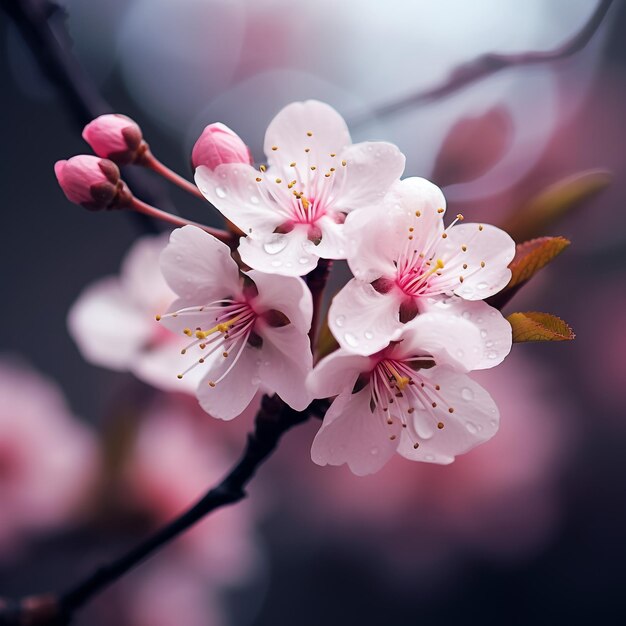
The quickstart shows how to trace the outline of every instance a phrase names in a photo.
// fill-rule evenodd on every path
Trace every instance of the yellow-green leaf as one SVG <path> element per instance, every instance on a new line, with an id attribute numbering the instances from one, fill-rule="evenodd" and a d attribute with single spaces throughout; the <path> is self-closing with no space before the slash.
<path id="1" fill-rule="evenodd" d="M 321 326 L 318 337 L 317 343 L 316 356 L 318 360 L 334 352 L 339 346 L 335 338 L 332 334 L 329 327 L 327 318 L 325 318 Z"/>
<path id="2" fill-rule="evenodd" d="M 522 241 L 542 235 L 554 224 L 568 213 L 582 205 L 596 196 L 609 185 L 612 179 L 612 175 L 610 171 L 599 169 L 580 172 L 565 178 L 549 186 L 519 209 L 514 214 L 503 227 L 512 236 L 515 241 Z"/>
<path id="3" fill-rule="evenodd" d="M 526 241 L 517 245 L 515 257 L 509 266 L 512 273 L 512 277 L 506 288 L 509 289 L 525 282 L 562 252 L 566 247 L 570 245 L 570 241 L 563 237 L 543 237 Z"/>
<path id="4" fill-rule="evenodd" d="M 508 316 L 507 319 L 512 326 L 513 336 L 513 342 L 517 343 L 526 342 L 553 341 L 563 341 L 572 340 L 576 337 L 574 333 L 567 323 L 555 316 L 547 313 L 535 312 L 517 312 Z"/>

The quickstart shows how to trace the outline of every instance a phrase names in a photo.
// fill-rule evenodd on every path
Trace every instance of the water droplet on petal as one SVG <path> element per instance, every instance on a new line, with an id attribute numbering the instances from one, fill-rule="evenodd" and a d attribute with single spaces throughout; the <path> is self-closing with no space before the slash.
<path id="1" fill-rule="evenodd" d="M 476 434 L 478 431 L 478 429 L 474 423 L 469 421 L 465 424 L 467 431 L 471 434 Z"/>
<path id="2" fill-rule="evenodd" d="M 222 187 L 219 186 L 215 188 L 215 192 L 218 198 L 225 198 L 227 194 L 226 190 Z"/>
<path id="3" fill-rule="evenodd" d="M 364 333 L 364 337 L 369 340 L 373 339 L 374 335 L 371 331 L 365 331 Z"/>
<path id="4" fill-rule="evenodd" d="M 281 266 L 282 265 L 282 261 L 278 260 L 274 260 L 271 262 L 271 266 L 276 268 Z"/>
<path id="5" fill-rule="evenodd" d="M 309 258 L 307 257 L 300 257 L 299 259 L 299 263 L 303 265 L 307 264 L 309 262 Z"/>
<path id="6" fill-rule="evenodd" d="M 494 343 L 492 340 L 488 340 L 485 345 L 486 345 L 487 348 L 489 348 L 493 347 Z"/>
<path id="7" fill-rule="evenodd" d="M 433 462 L 435 459 L 435 458 L 432 454 L 428 454 L 424 457 L 425 459 L 425 460 L 429 462 Z"/>
<path id="8" fill-rule="evenodd" d="M 344 324 L 346 319 L 344 315 L 341 315 L 337 317 L 335 321 L 337 326 L 341 328 Z"/>
<path id="9" fill-rule="evenodd" d="M 370 451 L 371 455 L 376 456 L 379 454 L 379 448 L 377 447 L 372 447 Z"/>
<path id="10" fill-rule="evenodd" d="M 458 349 L 456 353 L 456 354 L 458 358 L 462 358 L 465 354 L 465 353 L 462 349 Z"/>
<path id="11" fill-rule="evenodd" d="M 496 428 L 497 428 L 498 424 L 499 423 L 495 420 L 490 420 L 489 424 L 490 424 L 491 427 Z"/>
<path id="12" fill-rule="evenodd" d="M 258 196 L 251 196 L 250 198 L 250 202 L 253 204 L 259 204 L 259 200 Z"/>
<path id="13" fill-rule="evenodd" d="M 474 399 L 474 394 L 473 390 L 468 387 L 464 387 L 461 391 L 461 395 L 464 400 L 468 400 L 469 401 Z"/>
<path id="14" fill-rule="evenodd" d="M 263 245 L 265 252 L 269 254 L 276 254 L 284 250 L 288 243 L 287 238 L 284 234 L 278 234 L 278 233 L 271 236 Z"/>
<path id="15" fill-rule="evenodd" d="M 496 351 L 492 350 L 489 350 L 486 357 L 492 360 L 496 359 L 497 357 L 498 356 Z"/>
<path id="16" fill-rule="evenodd" d="M 480 282 L 476 285 L 477 289 L 482 290 L 486 289 L 488 286 L 489 285 L 485 282 Z"/>
<path id="17" fill-rule="evenodd" d="M 471 317 L 471 313 L 469 311 L 465 311 L 462 313 L 462 317 L 469 320 Z"/>
<path id="18" fill-rule="evenodd" d="M 358 341 L 356 337 L 356 336 L 351 333 L 345 333 L 344 335 L 344 339 L 349 346 L 354 347 L 358 346 Z"/>
<path id="19" fill-rule="evenodd" d="M 251 378 L 251 384 L 254 386 L 259 385 L 261 381 L 261 379 L 257 376 L 255 376 Z"/>
<path id="20" fill-rule="evenodd" d="M 480 335 L 482 338 L 486 338 L 488 333 L 487 332 L 485 329 L 481 329 L 480 331 Z"/>
<path id="21" fill-rule="evenodd" d="M 482 317 L 478 317 L 476 320 L 476 321 L 478 324 L 482 324 L 483 323 L 483 319 Z"/>

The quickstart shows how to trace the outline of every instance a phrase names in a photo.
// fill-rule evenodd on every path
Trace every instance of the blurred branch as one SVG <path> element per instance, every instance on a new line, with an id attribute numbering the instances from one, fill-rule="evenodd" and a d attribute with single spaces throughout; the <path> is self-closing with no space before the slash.
<path id="1" fill-rule="evenodd" d="M 112 108 L 100 94 L 69 50 L 69 38 L 65 27 L 53 29 L 51 23 L 54 18 L 67 16 L 65 10 L 56 3 L 49 0 L 0 0 L 0 6 L 12 19 L 43 73 L 57 90 L 77 126 L 81 129 L 94 118 L 104 113 L 112 112 Z M 140 170 L 124 167 L 124 177 L 133 191 L 171 213 L 176 212 L 164 190 L 155 190 L 155 182 Z M 143 215 L 131 214 L 145 232 L 159 232 L 153 220 Z"/>
<path id="2" fill-rule="evenodd" d="M 70 623 L 75 611 L 172 540 L 213 511 L 240 501 L 246 497 L 245 487 L 262 464 L 271 456 L 284 433 L 306 420 L 312 415 L 324 415 L 328 403 L 323 401 L 315 402 L 302 412 L 297 412 L 286 405 L 276 396 L 263 396 L 260 410 L 256 417 L 254 432 L 249 434 L 245 449 L 239 461 L 222 481 L 206 493 L 198 502 L 169 524 L 119 558 L 99 568 L 90 576 L 63 594 L 45 594 L 25 598 L 13 604 L 0 600 L 0 626 L 60 626 Z"/>
<path id="3" fill-rule="evenodd" d="M 385 117 L 411 107 L 424 104 L 444 98 L 453 93 L 462 89 L 470 84 L 481 80 L 507 68 L 533 65 L 557 61 L 571 56 L 584 48 L 589 42 L 600 26 L 611 5 L 613 0 L 600 0 L 587 21 L 579 31 L 561 45 L 550 51 L 535 51 L 511 54 L 487 53 L 454 69 L 442 83 L 434 87 L 414 93 L 400 99 L 384 104 L 350 120 L 350 126 L 357 126 L 366 122 L 373 117 Z"/>

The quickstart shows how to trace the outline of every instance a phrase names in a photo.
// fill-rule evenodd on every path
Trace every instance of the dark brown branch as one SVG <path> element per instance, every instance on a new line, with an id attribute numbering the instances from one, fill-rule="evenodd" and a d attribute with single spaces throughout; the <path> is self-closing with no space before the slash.
<path id="1" fill-rule="evenodd" d="M 472 61 L 457 67 L 451 73 L 441 84 L 380 106 L 364 114 L 350 120 L 350 126 L 357 126 L 366 122 L 372 118 L 379 118 L 388 116 L 408 108 L 424 104 L 444 98 L 451 94 L 460 90 L 472 83 L 476 82 L 507 68 L 533 65 L 561 60 L 571 56 L 584 48 L 596 33 L 609 9 L 613 0 L 600 0 L 595 9 L 581 30 L 561 45 L 550 51 L 535 51 L 513 54 L 487 53 Z"/>
<path id="2" fill-rule="evenodd" d="M 26 598 L 14 604 L 0 603 L 0 626 L 57 626 L 68 624 L 76 610 L 180 534 L 213 511 L 240 501 L 246 497 L 245 487 L 259 468 L 273 452 L 284 433 L 293 427 L 305 421 L 313 414 L 323 414 L 327 406 L 326 402 L 313 403 L 305 412 L 297 412 L 286 405 L 276 396 L 264 396 L 256 419 L 254 432 L 249 434 L 246 446 L 239 461 L 223 480 L 183 514 L 121 557 L 99 568 L 82 582 L 60 595 L 47 594 Z"/>

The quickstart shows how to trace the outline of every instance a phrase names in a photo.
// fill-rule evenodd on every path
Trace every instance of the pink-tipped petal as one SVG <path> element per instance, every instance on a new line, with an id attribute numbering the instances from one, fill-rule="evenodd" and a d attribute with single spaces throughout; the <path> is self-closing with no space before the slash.
<path id="1" fill-rule="evenodd" d="M 223 359 L 219 353 L 210 365 L 209 371 L 201 381 L 196 391 L 199 402 L 203 409 L 213 417 L 227 421 L 239 416 L 248 406 L 252 401 L 260 385 L 259 368 L 261 361 L 260 350 L 247 345 L 243 350 L 234 368 L 220 381 L 216 382 L 231 363 L 230 359 Z M 215 383 L 214 387 L 210 382 Z"/>
<path id="2" fill-rule="evenodd" d="M 433 280 L 433 288 L 440 286 L 446 292 L 453 292 L 467 300 L 482 300 L 496 293 L 506 286 L 512 276 L 508 266 L 515 254 L 515 243 L 505 231 L 488 224 L 483 225 L 467 223 L 455 226 L 447 231 L 447 238 L 440 243 L 437 249 L 437 257 L 443 260 L 445 266 L 441 276 Z"/>
<path id="3" fill-rule="evenodd" d="M 276 310 L 286 315 L 292 325 L 299 331 L 304 334 L 308 333 L 311 325 L 313 306 L 311 292 L 301 278 L 295 277 L 279 277 L 253 270 L 246 273 L 256 285 L 258 294 L 254 300 L 254 307 L 259 312 L 271 310 Z"/>
<path id="4" fill-rule="evenodd" d="M 340 195 L 334 209 L 346 212 L 366 207 L 378 207 L 394 182 L 399 179 L 404 170 L 405 162 L 405 157 L 395 145 L 385 142 L 365 142 L 349 146 L 341 154 L 341 159 L 346 162 L 345 171 L 345 181 Z"/>
<path id="5" fill-rule="evenodd" d="M 325 171 L 337 165 L 337 157 L 351 142 L 350 135 L 345 122 L 339 113 L 329 105 L 315 100 L 295 102 L 284 107 L 269 124 L 265 135 L 264 150 L 270 164 L 274 166 L 293 162 L 300 163 L 304 162 L 309 166 L 314 166 Z"/>
<path id="6" fill-rule="evenodd" d="M 404 429 L 398 451 L 401 455 L 412 460 L 443 464 L 451 463 L 457 455 L 465 453 L 481 443 L 490 439 L 497 431 L 499 423 L 499 415 L 497 407 L 488 392 L 467 376 L 457 373 L 446 367 L 436 367 L 431 370 L 423 371 L 422 377 L 441 387 L 440 395 L 442 399 L 433 411 L 435 418 L 444 426 L 440 429 L 431 429 L 426 437 L 420 437 L 418 448 Z M 416 409 L 415 414 L 418 421 L 420 411 Z M 453 412 L 449 413 L 449 408 L 453 408 Z"/>
<path id="7" fill-rule="evenodd" d="M 347 464 L 353 473 L 360 476 L 374 473 L 381 469 L 396 451 L 400 438 L 401 425 L 394 419 L 391 425 L 379 415 L 371 412 L 370 405 L 370 389 L 367 385 L 364 389 L 354 394 L 347 390 L 337 397 L 326 414 L 324 421 L 314 440 L 311 452 L 312 460 L 319 465 L 338 465 Z"/>
<path id="8" fill-rule="evenodd" d="M 401 332 L 403 326 L 399 321 L 398 314 L 400 302 L 395 293 L 383 294 L 379 293 L 368 283 L 351 279 L 334 298 L 329 309 L 328 322 L 330 329 L 342 348 L 350 352 L 362 355 L 372 354 L 382 349 Z"/>
<path id="9" fill-rule="evenodd" d="M 197 304 L 203 304 L 237 294 L 240 290 L 239 275 L 237 265 L 230 255 L 230 249 L 226 245 L 196 226 L 185 226 L 172 232 L 169 243 L 161 255 L 160 259 L 162 273 L 172 290 L 185 299 L 193 300 Z"/>
<path id="10" fill-rule="evenodd" d="M 482 301 L 469 301 L 456 296 L 448 298 L 436 298 L 428 299 L 423 310 L 462 318 L 472 324 L 478 329 L 481 342 L 480 359 L 472 366 L 474 370 L 488 369 L 500 364 L 511 351 L 512 343 L 512 331 L 511 326 L 501 312 Z"/>
<path id="11" fill-rule="evenodd" d="M 239 249 L 242 261 L 257 270 L 271 274 L 278 274 L 286 276 L 302 276 L 315 268 L 319 259 L 315 246 L 308 238 L 308 225 L 299 225 L 286 234 L 274 233 L 261 240 L 256 240 L 250 237 L 241 239 Z"/>
<path id="12" fill-rule="evenodd" d="M 143 141 L 141 128 L 131 118 L 120 114 L 106 114 L 96 118 L 84 127 L 82 136 L 98 156 L 109 159 L 121 165 L 125 165 L 134 161 L 138 155 L 138 151 Z"/>

